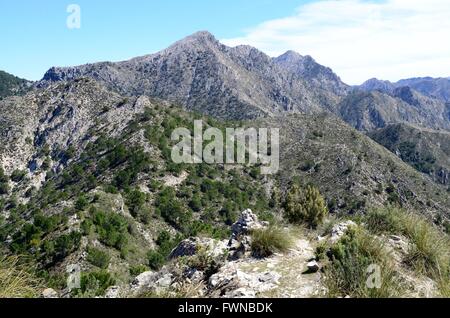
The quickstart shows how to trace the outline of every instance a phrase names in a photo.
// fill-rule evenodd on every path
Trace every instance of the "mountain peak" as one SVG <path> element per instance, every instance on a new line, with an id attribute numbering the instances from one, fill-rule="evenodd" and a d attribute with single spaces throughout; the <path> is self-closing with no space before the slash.
<path id="1" fill-rule="evenodd" d="M 218 41 L 213 34 L 212 34 L 208 31 L 202 30 L 204 31 L 199 31 L 192 34 L 183 39 L 182 41 L 190 40 L 205 41 L 212 42 L 216 42 Z"/>
<path id="2" fill-rule="evenodd" d="M 371 91 L 376 90 L 381 91 L 387 93 L 391 93 L 395 89 L 395 85 L 389 81 L 381 80 L 380 80 L 376 78 L 371 78 L 363 83 L 363 84 L 359 86 L 359 90 L 360 89 L 364 91 Z"/>

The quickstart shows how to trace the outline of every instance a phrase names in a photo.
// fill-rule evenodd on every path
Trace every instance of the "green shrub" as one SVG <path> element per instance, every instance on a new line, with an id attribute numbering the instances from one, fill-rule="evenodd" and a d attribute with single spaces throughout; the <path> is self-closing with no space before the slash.
<path id="1" fill-rule="evenodd" d="M 128 223 L 126 219 L 122 216 L 118 214 L 114 213 L 107 213 L 100 211 L 95 211 L 94 209 L 93 223 L 96 227 L 96 231 L 99 235 L 100 241 L 108 246 L 121 250 L 127 245 L 128 241 L 127 235 L 128 231 Z"/>
<path id="2" fill-rule="evenodd" d="M 347 232 L 336 244 L 332 245 L 328 253 L 331 263 L 325 267 L 325 279 L 324 281 L 327 291 L 329 297 L 340 297 L 349 296 L 353 298 L 378 298 L 397 297 L 402 294 L 402 288 L 397 277 L 393 266 L 390 262 L 390 257 L 381 241 L 360 228 L 350 228 Z M 375 273 L 368 271 L 372 265 L 379 266 L 379 286 L 370 286 L 367 282 L 371 279 L 370 275 Z"/>
<path id="3" fill-rule="evenodd" d="M 163 217 L 166 222 L 182 231 L 188 231 L 189 222 L 192 216 L 182 204 L 176 197 L 175 191 L 171 188 L 167 187 L 162 190 L 158 195 L 155 202 L 156 209 L 159 214 Z"/>
<path id="4" fill-rule="evenodd" d="M 9 183 L 8 185 L 9 179 L 4 172 L 4 171 L 2 167 L 0 167 L 0 195 L 8 194 L 9 192 Z"/>
<path id="5" fill-rule="evenodd" d="M 8 183 L 0 183 L 0 195 L 8 194 L 10 189 Z"/>
<path id="6" fill-rule="evenodd" d="M 199 194 L 194 194 L 191 201 L 190 200 L 189 207 L 195 212 L 199 212 L 202 208 L 202 202 L 201 198 Z"/>
<path id="7" fill-rule="evenodd" d="M 142 273 L 148 271 L 148 267 L 144 265 L 134 265 L 136 266 L 131 266 L 129 270 L 130 274 L 132 277 L 136 277 Z"/>
<path id="8" fill-rule="evenodd" d="M 165 263 L 166 262 L 166 258 L 158 251 L 150 251 L 147 255 L 148 260 L 148 264 L 151 269 L 156 270 L 160 270 Z"/>
<path id="9" fill-rule="evenodd" d="M 93 265 L 102 269 L 106 269 L 108 267 L 110 260 L 110 256 L 107 252 L 100 250 L 96 248 L 89 248 L 88 251 L 87 261 L 91 263 Z"/>
<path id="10" fill-rule="evenodd" d="M 18 183 L 19 182 L 23 180 L 26 175 L 26 171 L 18 170 L 14 170 L 11 175 L 11 180 Z"/>
<path id="11" fill-rule="evenodd" d="M 115 284 L 115 280 L 110 273 L 102 270 L 102 271 L 88 273 L 88 274 L 83 273 L 81 276 L 81 291 L 83 294 L 83 296 L 92 297 L 102 296 L 106 292 L 107 288 Z"/>
<path id="12" fill-rule="evenodd" d="M 79 211 L 81 211 L 85 209 L 88 205 L 89 203 L 87 199 L 84 195 L 81 195 L 77 200 L 75 203 L 75 209 Z"/>
<path id="13" fill-rule="evenodd" d="M 277 252 L 283 252 L 287 251 L 290 247 L 292 243 L 290 237 L 287 232 L 277 227 L 273 227 L 273 226 L 265 229 L 261 229 L 253 231 L 251 235 L 252 241 L 251 245 L 252 253 L 256 257 L 267 257 Z"/>
<path id="14" fill-rule="evenodd" d="M 166 231 L 162 231 L 158 236 L 156 243 L 158 246 L 156 250 L 150 251 L 147 255 L 148 263 L 151 268 L 155 270 L 159 270 L 166 262 L 170 253 L 179 243 L 183 239 L 179 234 L 174 238 L 171 237 L 170 233 Z"/>
<path id="15" fill-rule="evenodd" d="M 223 256 L 217 256 L 213 255 L 205 248 L 200 248 L 195 255 L 187 257 L 184 261 L 189 268 L 194 268 L 200 271 L 204 272 L 205 276 L 208 278 L 218 272 L 219 269 L 223 266 L 224 258 Z"/>
<path id="16" fill-rule="evenodd" d="M 328 213 L 327 204 L 317 188 L 311 185 L 307 186 L 306 190 L 301 189 L 298 185 L 294 184 L 288 193 L 285 204 L 285 210 L 287 219 L 292 223 L 298 223 L 305 222 L 312 227 L 316 227 L 321 224 Z"/>
<path id="17" fill-rule="evenodd" d="M 435 226 L 423 217 L 415 214 L 409 213 L 399 208 L 393 207 L 385 207 L 387 208 L 374 209 L 367 214 L 366 221 L 368 229 L 376 234 L 387 233 L 396 235 L 401 234 L 405 236 L 410 240 L 411 246 L 404 260 L 404 262 L 419 272 L 436 280 L 439 284 L 443 293 L 450 290 L 450 241 L 448 237 Z"/>
<path id="18" fill-rule="evenodd" d="M 148 216 L 145 210 L 144 205 L 146 201 L 146 195 L 137 189 L 134 189 L 128 192 L 126 198 L 127 205 L 129 209 L 132 216 L 136 218 L 146 220 L 148 221 Z"/>
<path id="19" fill-rule="evenodd" d="M 81 240 L 81 233 L 77 232 L 70 232 L 72 233 L 62 235 L 56 238 L 54 242 L 54 260 L 56 261 L 64 259 L 66 257 L 79 248 Z"/>

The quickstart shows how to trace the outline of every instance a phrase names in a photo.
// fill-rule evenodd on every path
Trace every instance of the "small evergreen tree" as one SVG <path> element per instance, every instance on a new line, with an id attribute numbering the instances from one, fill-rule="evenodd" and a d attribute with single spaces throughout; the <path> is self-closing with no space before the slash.
<path id="1" fill-rule="evenodd" d="M 288 194 L 286 199 L 285 206 L 286 216 L 289 221 L 293 223 L 298 223 L 305 222 L 312 227 L 316 227 L 321 224 L 328 213 L 328 210 L 324 199 L 317 188 L 310 185 L 303 189 L 296 184 L 293 185 Z"/>

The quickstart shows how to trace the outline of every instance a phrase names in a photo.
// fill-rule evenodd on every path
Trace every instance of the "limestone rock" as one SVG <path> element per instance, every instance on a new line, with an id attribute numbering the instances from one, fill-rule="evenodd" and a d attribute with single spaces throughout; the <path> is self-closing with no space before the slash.
<path id="1" fill-rule="evenodd" d="M 52 288 L 49 288 L 45 289 L 42 293 L 42 298 L 48 298 L 46 299 L 53 298 L 59 298 L 59 296 L 57 292 L 53 289 Z"/>
<path id="2" fill-rule="evenodd" d="M 115 299 L 116 298 L 120 298 L 121 293 L 121 289 L 120 286 L 112 286 L 107 289 L 105 294 L 105 298 Z"/>
<path id="3" fill-rule="evenodd" d="M 211 276 L 208 283 L 210 289 L 210 293 L 214 296 L 219 296 L 227 298 L 254 297 L 259 293 L 270 290 L 276 287 L 279 283 L 281 276 L 278 272 L 271 271 L 250 273 L 246 273 L 240 270 L 235 263 L 231 262 L 222 267 L 219 272 Z"/>
<path id="4" fill-rule="evenodd" d="M 197 254 L 199 250 L 204 249 L 210 255 L 214 257 L 219 257 L 225 254 L 225 252 L 227 249 L 227 241 L 220 241 L 208 238 L 197 238 L 190 238 L 182 241 L 171 253 L 169 257 L 170 259 L 174 259 L 185 256 L 193 256 Z"/>
<path id="5" fill-rule="evenodd" d="M 348 228 L 353 226 L 357 226 L 358 225 L 354 222 L 350 220 L 348 221 L 342 222 L 337 224 L 333 226 L 331 234 L 331 242 L 334 243 L 335 243 L 347 232 Z"/>
<path id="6" fill-rule="evenodd" d="M 267 222 L 260 222 L 257 217 L 249 208 L 241 213 L 241 215 L 237 222 L 232 225 L 232 232 L 235 237 L 242 235 L 248 234 L 253 230 L 255 230 L 263 228 L 267 226 Z"/>

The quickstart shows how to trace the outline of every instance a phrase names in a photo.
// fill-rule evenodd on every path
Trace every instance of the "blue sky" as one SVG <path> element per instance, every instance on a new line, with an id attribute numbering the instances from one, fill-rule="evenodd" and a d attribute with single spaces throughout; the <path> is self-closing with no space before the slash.
<path id="1" fill-rule="evenodd" d="M 200 30 L 208 30 L 219 38 L 229 38 L 242 36 L 245 29 L 269 19 L 279 18 L 291 14 L 298 6 L 308 1 L 296 0 L 128 0 L 73 0 L 69 1 L 59 0 L 0 0 L 0 23 L 2 48 L 0 52 L 0 69 L 25 78 L 35 80 L 40 79 L 46 70 L 52 66 L 66 66 L 106 60 L 117 61 L 158 51 L 185 36 Z M 78 4 L 81 9 L 81 28 L 69 30 L 66 26 L 66 20 L 69 15 L 66 11 L 68 4 Z"/>
<path id="2" fill-rule="evenodd" d="M 404 78 L 424 76 L 450 77 L 450 44 L 448 40 L 450 27 L 450 1 L 444 0 L 203 0 L 0 0 L 0 26 L 2 38 L 0 53 L 0 69 L 25 78 L 39 80 L 50 66 L 67 66 L 107 60 L 118 61 L 155 52 L 188 35 L 200 30 L 208 30 L 224 43 L 231 46 L 242 44 L 252 45 L 272 56 L 276 56 L 288 50 L 294 50 L 304 55 L 310 55 L 320 63 L 330 67 L 348 84 L 358 84 L 372 77 L 394 81 Z M 69 15 L 66 11 L 69 4 L 78 4 L 81 9 L 81 29 L 67 29 L 66 21 Z"/>

